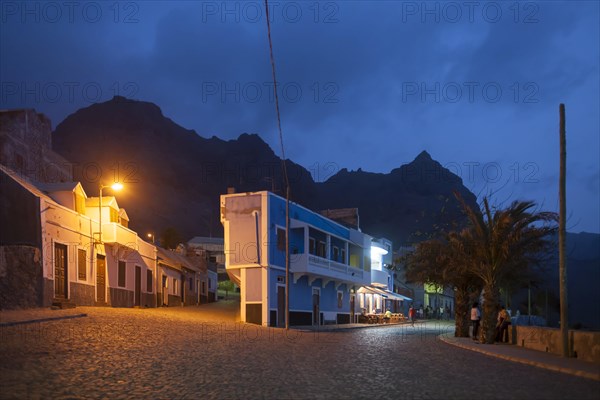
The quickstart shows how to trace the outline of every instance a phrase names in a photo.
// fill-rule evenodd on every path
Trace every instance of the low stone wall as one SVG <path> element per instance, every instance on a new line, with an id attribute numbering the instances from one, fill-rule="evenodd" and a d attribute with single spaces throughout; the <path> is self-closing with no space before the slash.
<path id="1" fill-rule="evenodd" d="M 38 248 L 30 246 L 25 246 L 15 245 L 13 246 L 0 246 L 0 309 L 8 309 L 31 308 L 44 306 L 44 295 L 45 287 L 43 278 L 41 254 Z"/>
<path id="2" fill-rule="evenodd" d="M 74 303 L 79 306 L 93 306 L 95 303 L 95 288 L 93 285 L 89 285 L 75 282 L 70 282 L 70 300 Z"/>
<path id="3" fill-rule="evenodd" d="M 169 307 L 182 306 L 181 296 L 168 294 L 168 305 Z"/>
<path id="4" fill-rule="evenodd" d="M 548 352 L 559 355 L 562 355 L 561 335 L 559 329 L 555 328 L 513 325 L 511 335 L 511 342 L 519 346 L 536 350 Z M 569 339 L 570 347 L 574 357 L 583 360 L 600 364 L 600 332 L 569 330 Z"/>
<path id="5" fill-rule="evenodd" d="M 109 290 L 109 304 L 114 307 L 134 307 L 134 292 L 127 290 L 118 288 L 114 288 L 110 287 Z"/>
<path id="6" fill-rule="evenodd" d="M 156 306 L 156 298 L 154 294 L 152 293 L 146 293 L 142 292 L 141 297 L 141 305 L 146 308 L 155 308 Z"/>
<path id="7" fill-rule="evenodd" d="M 193 293 L 188 294 L 187 293 L 185 297 L 185 301 L 184 305 L 188 306 L 189 305 L 195 305 L 197 304 L 197 300 L 198 298 L 197 293 L 191 292 Z"/>

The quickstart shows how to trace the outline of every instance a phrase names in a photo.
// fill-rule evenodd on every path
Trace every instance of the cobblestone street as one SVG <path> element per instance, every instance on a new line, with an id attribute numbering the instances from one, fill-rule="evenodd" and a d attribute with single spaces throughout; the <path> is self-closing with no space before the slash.
<path id="1" fill-rule="evenodd" d="M 76 313 L 87 313 L 88 317 L 0 327 L 0 398 L 244 398 L 278 399 L 283 398 L 400 398 L 559 399 L 563 398 L 596 399 L 600 390 L 599 382 L 493 358 L 442 343 L 436 336 L 443 333 L 453 334 L 450 324 L 430 322 L 416 327 L 401 325 L 333 332 L 318 332 L 264 328 L 239 323 L 231 304 L 225 303 L 198 307 L 163 309 L 76 308 Z"/>

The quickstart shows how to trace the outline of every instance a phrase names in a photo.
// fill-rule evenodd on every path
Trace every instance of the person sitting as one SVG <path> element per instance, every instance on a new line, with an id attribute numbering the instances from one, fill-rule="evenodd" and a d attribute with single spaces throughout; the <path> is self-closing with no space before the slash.
<path id="1" fill-rule="evenodd" d="M 383 318 L 385 323 L 389 323 L 390 320 L 392 315 L 391 311 L 388 309 L 385 313 Z"/>

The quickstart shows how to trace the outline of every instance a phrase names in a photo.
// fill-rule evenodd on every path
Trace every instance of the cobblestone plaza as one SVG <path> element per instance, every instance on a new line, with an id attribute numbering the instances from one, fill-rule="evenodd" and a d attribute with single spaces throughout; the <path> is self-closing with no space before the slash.
<path id="1" fill-rule="evenodd" d="M 203 398 L 284 399 L 344 398 L 445 399 L 451 398 L 546 399 L 596 399 L 600 390 L 600 382 L 497 359 L 451 346 L 437 339 L 440 334 L 453 335 L 453 326 L 449 323 L 428 322 L 416 326 L 400 325 L 332 332 L 267 328 L 237 322 L 235 312 L 216 306 L 157 309 L 76 308 L 76 313 L 86 313 L 86 317 L 0 327 L 0 398 L 162 398 L 193 399 Z"/>

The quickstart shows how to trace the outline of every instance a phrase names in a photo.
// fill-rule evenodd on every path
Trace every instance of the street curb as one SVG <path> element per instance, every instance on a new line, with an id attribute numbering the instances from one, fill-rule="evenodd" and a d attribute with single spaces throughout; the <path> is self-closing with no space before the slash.
<path id="1" fill-rule="evenodd" d="M 363 326 L 359 326 L 345 327 L 341 324 L 343 326 L 328 329 L 320 329 L 300 328 L 290 327 L 290 329 L 305 332 L 316 332 L 320 333 L 348 331 L 353 330 L 374 328 L 389 327 L 396 327 L 400 326 L 407 325 L 407 323 L 397 323 L 395 324 L 366 324 Z"/>
<path id="2" fill-rule="evenodd" d="M 522 358 L 504 355 L 489 351 L 484 350 L 485 345 L 482 345 L 482 348 L 473 348 L 448 339 L 446 339 L 443 334 L 438 336 L 439 339 L 447 344 L 468 350 L 481 353 L 490 356 L 510 361 L 538 367 L 541 368 L 585 378 L 600 381 L 600 374 L 596 374 L 566 367 L 562 367 L 534 361 Z"/>
<path id="3" fill-rule="evenodd" d="M 63 316 L 43 318 L 30 320 L 19 321 L 0 323 L 0 327 L 8 327 L 18 325 L 30 324 L 37 323 L 61 320 L 87 317 L 88 315 L 84 313 L 83 314 L 79 314 Z"/>

